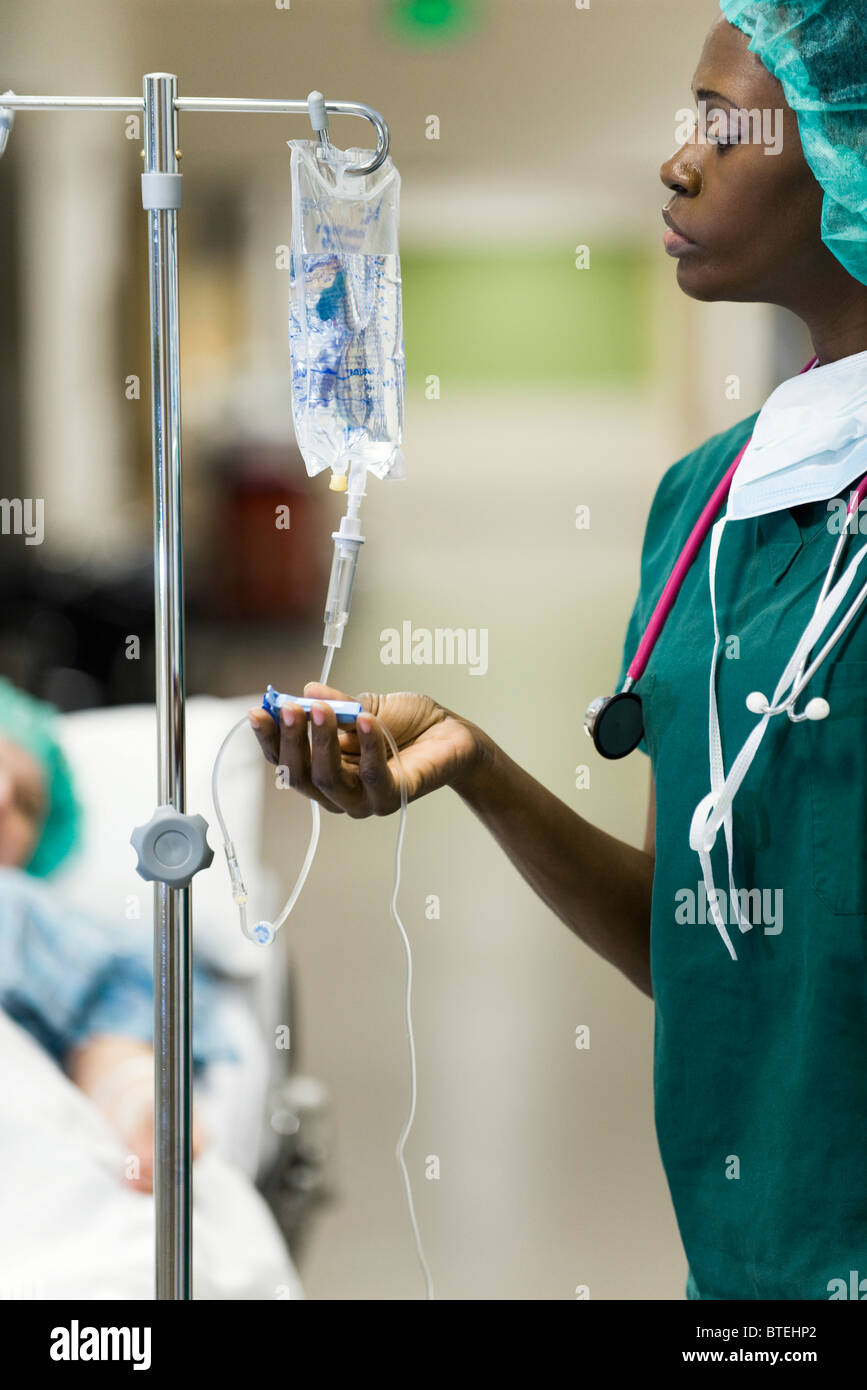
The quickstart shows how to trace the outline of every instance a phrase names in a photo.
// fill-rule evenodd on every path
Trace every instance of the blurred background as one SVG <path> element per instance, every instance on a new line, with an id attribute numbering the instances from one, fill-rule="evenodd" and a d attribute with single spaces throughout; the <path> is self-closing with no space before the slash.
<path id="1" fill-rule="evenodd" d="M 388 120 L 402 184 L 402 262 L 407 373 L 406 482 L 369 482 L 353 618 L 332 679 L 344 691 L 419 689 L 473 719 L 581 815 L 633 844 L 643 841 L 650 767 L 642 756 L 603 766 L 581 731 L 587 701 L 612 687 L 635 594 L 644 522 L 661 473 L 705 437 L 750 413 L 809 356 L 799 323 L 780 310 L 686 301 L 662 247 L 660 163 L 669 155 L 715 0 L 464 0 L 156 0 L 5 0 L 0 85 L 24 94 L 139 95 L 144 72 L 176 72 L 181 95 L 304 98 L 310 89 L 375 106 Z M 570 1299 L 584 1285 L 592 1298 L 682 1298 L 686 1270 L 651 1124 L 652 1005 L 570 935 L 533 895 L 451 791 L 410 807 L 400 905 L 414 948 L 419 1104 L 408 1154 L 420 1225 L 439 1298 Z M 146 217 L 140 205 L 141 130 L 122 113 L 19 113 L 0 171 L 0 495 L 45 499 L 45 543 L 0 536 L 0 673 L 69 711 L 152 701 L 152 532 Z M 306 473 L 293 438 L 288 362 L 288 271 L 278 265 L 290 228 L 288 139 L 310 135 L 303 117 L 181 114 L 180 272 L 189 692 L 231 697 L 274 686 L 294 692 L 320 671 L 322 606 L 339 499 Z M 356 823 L 325 815 L 318 861 L 290 926 L 297 1030 L 305 1069 L 329 1090 L 334 1120 L 334 1185 L 299 1260 L 309 1298 L 404 1299 L 422 1295 L 394 1152 L 409 1096 L 401 946 L 388 912 L 396 820 Z M 381 632 L 411 625 L 488 630 L 488 671 L 382 665 Z M 268 857 L 288 889 L 307 844 L 308 807 L 271 789 L 264 832 Z M 344 147 L 369 141 L 366 123 L 333 117 L 331 137 Z M 275 529 L 275 506 L 290 506 L 290 529 Z M 127 660 L 128 635 L 141 637 L 141 659 Z M 575 1048 L 578 1026 L 590 1027 L 590 1049 Z M 439 1157 L 440 1178 L 425 1179 L 428 1156 Z"/>

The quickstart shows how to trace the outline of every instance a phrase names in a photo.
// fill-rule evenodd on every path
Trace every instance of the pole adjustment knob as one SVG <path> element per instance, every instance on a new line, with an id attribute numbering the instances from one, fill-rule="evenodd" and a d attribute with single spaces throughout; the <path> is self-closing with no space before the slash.
<path id="1" fill-rule="evenodd" d="M 171 804 L 158 806 L 149 821 L 135 828 L 129 839 L 137 854 L 137 872 L 143 880 L 161 882 L 173 888 L 186 888 L 196 873 L 212 864 L 214 852 L 206 839 L 207 823 L 200 814 L 181 814 Z"/>

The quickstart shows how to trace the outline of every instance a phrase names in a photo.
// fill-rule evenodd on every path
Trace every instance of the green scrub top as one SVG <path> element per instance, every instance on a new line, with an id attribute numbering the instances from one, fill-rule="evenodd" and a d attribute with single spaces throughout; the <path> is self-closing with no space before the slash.
<path id="1" fill-rule="evenodd" d="M 692 811 L 710 789 L 708 742 L 709 674 L 714 641 L 707 534 L 637 688 L 642 697 L 646 733 L 640 748 L 651 757 L 657 796 L 656 853 L 651 912 L 651 970 L 655 1004 L 654 1059 L 655 1118 L 660 1151 L 688 1261 L 687 1298 L 724 1300 L 867 1298 L 867 626 L 867 611 L 860 613 L 798 701 L 822 695 L 831 705 L 828 719 L 793 724 L 785 714 L 774 716 L 733 805 L 734 881 L 737 890 L 754 889 L 748 914 L 753 927 L 742 935 L 731 910 L 724 830 L 720 829 L 712 854 L 714 885 L 738 960 L 732 960 L 710 915 L 698 855 L 688 846 Z M 746 696 L 757 689 L 770 698 L 815 605 L 840 529 L 824 501 L 725 525 L 715 574 L 720 643 L 717 694 L 725 772 L 759 717 L 746 710 Z M 649 513 L 641 560 L 640 592 L 627 630 L 618 690 L 670 571 L 707 500 L 752 430 L 754 415 L 674 464 L 662 478 Z M 867 539 L 855 533 L 848 538 L 838 574 Z M 841 616 L 864 582 L 859 571 Z"/>

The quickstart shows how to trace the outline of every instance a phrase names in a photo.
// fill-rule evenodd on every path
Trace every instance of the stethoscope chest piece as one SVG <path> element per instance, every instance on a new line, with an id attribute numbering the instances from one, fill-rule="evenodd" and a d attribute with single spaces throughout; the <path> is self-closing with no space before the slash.
<path id="1" fill-rule="evenodd" d="M 644 734 L 643 710 L 640 697 L 630 692 L 621 692 L 609 697 L 600 697 L 593 701 L 586 711 L 584 722 L 585 731 L 592 739 L 599 754 L 608 759 L 618 759 L 626 756 L 636 748 Z"/>

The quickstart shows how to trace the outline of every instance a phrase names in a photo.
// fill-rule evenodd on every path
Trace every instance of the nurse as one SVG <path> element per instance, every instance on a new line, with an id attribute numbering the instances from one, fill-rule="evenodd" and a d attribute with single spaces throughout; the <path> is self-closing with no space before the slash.
<path id="1" fill-rule="evenodd" d="M 636 688 L 643 705 L 645 751 L 653 773 L 645 846 L 640 851 L 588 823 L 525 772 L 476 725 L 420 694 L 364 695 L 355 733 L 339 730 L 327 705 L 305 712 L 285 708 L 279 733 L 264 710 L 249 715 L 268 760 L 289 766 L 292 785 L 327 810 L 359 818 L 398 810 L 400 789 L 380 726 L 387 725 L 400 747 L 410 800 L 450 785 L 488 829 L 542 900 L 582 939 L 655 1000 L 654 1080 L 657 1134 L 689 1267 L 687 1296 L 694 1299 L 824 1299 L 848 1296 L 852 1270 L 867 1276 L 867 782 L 867 617 L 856 616 L 801 698 L 829 716 L 795 721 L 761 712 L 797 646 L 815 609 L 851 490 L 867 471 L 867 19 L 861 0 L 723 0 L 694 74 L 699 121 L 688 143 L 664 164 L 666 242 L 682 290 L 695 299 L 771 302 L 799 315 L 810 332 L 817 363 L 772 396 L 763 411 L 710 440 L 666 471 L 651 506 L 642 553 L 640 589 L 624 643 L 619 690 L 663 588 L 700 514 L 744 445 L 726 513 L 703 539 Z M 712 812 L 736 756 L 762 719 L 765 726 L 715 843 L 697 809 Z M 738 113 L 783 112 L 782 147 L 770 155 Z M 330 687 L 308 683 L 305 696 L 348 698 Z M 865 544 L 855 530 L 846 562 Z"/>

